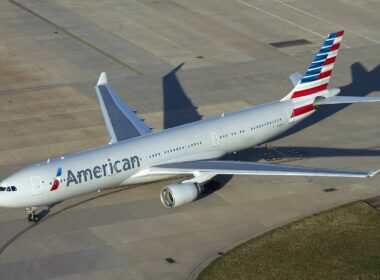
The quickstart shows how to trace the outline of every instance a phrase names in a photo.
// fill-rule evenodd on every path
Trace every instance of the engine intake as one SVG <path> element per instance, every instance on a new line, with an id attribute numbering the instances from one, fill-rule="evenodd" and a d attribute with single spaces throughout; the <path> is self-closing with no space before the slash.
<path id="1" fill-rule="evenodd" d="M 164 206 L 168 208 L 172 208 L 176 207 L 195 201 L 199 197 L 203 190 L 201 185 L 196 183 L 192 183 L 179 183 L 170 185 L 162 189 L 160 195 L 161 200 Z"/>

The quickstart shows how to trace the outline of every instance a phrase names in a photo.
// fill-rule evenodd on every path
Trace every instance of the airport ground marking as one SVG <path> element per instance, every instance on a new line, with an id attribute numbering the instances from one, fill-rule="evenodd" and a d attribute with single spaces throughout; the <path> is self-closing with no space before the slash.
<path id="1" fill-rule="evenodd" d="M 324 39 L 326 38 L 326 36 L 310 29 L 303 26 L 299 24 L 282 17 L 272 13 L 266 10 L 256 6 L 243 0 L 238 0 L 236 1 L 246 6 L 254 9 L 267 15 L 277 19 L 291 25 L 296 27 L 313 34 Z M 347 48 L 349 48 L 349 46 L 341 44 Z"/>
<path id="2" fill-rule="evenodd" d="M 293 161 L 298 159 L 296 158 L 294 158 L 278 150 L 277 147 L 269 144 L 266 144 L 265 146 L 267 150 L 274 150 L 272 151 L 276 152 L 285 158 L 289 159 L 286 161 Z"/>
<path id="3" fill-rule="evenodd" d="M 106 57 L 116 63 L 128 69 L 132 72 L 137 75 L 142 75 L 143 73 L 138 70 L 130 65 L 122 61 L 111 54 L 97 47 L 91 43 L 85 40 L 63 27 L 58 25 L 52 21 L 46 18 L 30 9 L 18 2 L 14 0 L 7 0 L 11 3 L 17 6 L 37 18 L 59 30 L 80 43 L 92 49 Z"/>
<path id="4" fill-rule="evenodd" d="M 298 8 L 294 6 L 284 2 L 280 0 L 273 0 L 273 1 L 296 11 L 304 14 L 310 17 L 312 17 L 319 20 L 329 24 L 334 25 L 340 29 L 348 29 L 340 25 L 335 23 L 331 21 L 311 13 L 302 9 Z M 354 33 L 358 36 L 377 44 L 380 44 L 380 41 L 377 40 L 357 32 L 352 30 L 350 30 L 350 33 Z M 345 44 L 344 46 L 347 46 L 345 47 L 350 48 L 349 46 Z"/>
<path id="5" fill-rule="evenodd" d="M 63 212 L 71 209 L 91 201 L 108 196 L 114 194 L 124 191 L 132 189 L 142 185 L 148 185 L 156 183 L 169 181 L 172 179 L 164 179 L 152 183 L 134 184 L 129 186 L 125 186 L 113 188 L 110 189 L 111 191 L 77 202 L 73 204 L 60 209 L 53 213 L 48 213 L 42 218 L 39 221 L 32 224 L 23 229 L 10 238 L 10 239 L 0 246 L 0 257 L 4 252 L 8 248 L 21 236 L 30 230 L 42 223 L 50 219 Z M 173 178 L 182 179 L 187 178 L 187 176 L 177 176 Z"/>
<path id="6" fill-rule="evenodd" d="M 92 197 L 65 207 L 53 213 L 49 214 L 48 214 L 40 220 L 39 221 L 32 224 L 23 229 L 12 237 L 0 247 L 0 257 L 4 252 L 8 247 L 9 247 L 20 237 L 24 234 L 38 225 L 59 214 L 65 211 L 80 205 L 84 204 L 93 200 L 107 196 L 113 194 L 126 190 L 131 189 L 129 188 L 122 187 L 117 189 L 110 192 L 104 193 L 100 195 Z"/>

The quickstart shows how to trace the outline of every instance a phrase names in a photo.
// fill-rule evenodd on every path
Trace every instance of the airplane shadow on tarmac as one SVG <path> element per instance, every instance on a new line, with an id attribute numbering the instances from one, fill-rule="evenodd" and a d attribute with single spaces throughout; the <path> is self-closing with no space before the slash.
<path id="1" fill-rule="evenodd" d="M 163 124 L 164 129 L 170 128 L 192 122 L 202 119 L 202 116 L 198 113 L 197 108 L 193 105 L 192 101 L 188 98 L 186 94 L 177 78 L 176 74 L 184 64 L 183 62 L 167 74 L 162 78 L 163 96 L 164 126 Z"/>
<path id="2" fill-rule="evenodd" d="M 340 92 L 339 96 L 357 96 L 364 97 L 375 91 L 380 91 L 380 64 L 371 71 L 367 71 L 364 67 L 359 61 L 351 65 L 351 69 L 352 83 L 349 84 L 340 88 L 341 92 Z M 308 117 L 284 133 L 280 135 L 271 141 L 285 137 L 298 132 L 319 122 L 333 115 L 351 105 L 352 104 L 343 104 L 341 105 L 330 105 L 322 106 L 318 108 L 316 113 Z"/>
<path id="3" fill-rule="evenodd" d="M 43 218 L 49 214 L 54 207 L 62 202 L 62 201 L 58 202 L 57 202 L 53 204 L 47 206 L 47 208 L 43 209 L 37 213 L 39 220 L 43 219 Z"/>
<path id="4" fill-rule="evenodd" d="M 336 148 L 312 147 L 277 147 L 272 150 L 265 147 L 256 147 L 247 149 L 224 157 L 223 160 L 256 161 L 262 160 L 271 161 L 281 159 L 294 159 L 322 157 L 345 157 L 380 156 L 380 149 L 358 149 Z M 176 73 L 180 70 L 184 63 L 182 63 L 167 74 L 162 78 L 163 88 L 164 110 L 164 129 L 196 121 L 202 119 L 202 116 L 198 113 L 197 108 L 187 96 L 180 83 L 177 78 Z M 351 67 L 352 82 L 345 86 L 341 87 L 340 96 L 367 96 L 372 92 L 380 90 L 380 65 L 368 72 L 360 62 L 355 62 Z M 315 124 L 335 114 L 352 104 L 344 104 L 342 105 L 333 105 L 321 106 L 316 113 L 310 116 L 284 133 L 271 140 L 272 141 L 289 136 Z M 205 197 L 206 196 L 221 188 L 231 180 L 232 176 L 223 175 L 219 175 L 206 185 Z"/>
<path id="5" fill-rule="evenodd" d="M 185 63 L 181 63 L 162 78 L 163 98 L 163 110 L 164 114 L 163 119 L 163 127 L 165 129 L 201 120 L 203 116 L 199 114 L 198 109 L 187 96 L 176 75 Z M 208 196 L 225 185 L 231 180 L 232 176 L 228 175 L 219 175 L 206 184 L 204 193 L 203 193 L 202 197 Z"/>

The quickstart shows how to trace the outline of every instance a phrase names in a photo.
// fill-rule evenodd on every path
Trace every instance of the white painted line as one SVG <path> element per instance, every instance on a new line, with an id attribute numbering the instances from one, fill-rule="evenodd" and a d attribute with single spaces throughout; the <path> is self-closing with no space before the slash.
<path id="1" fill-rule="evenodd" d="M 313 14 L 309 12 L 296 7 L 291 5 L 287 3 L 285 3 L 279 0 L 272 0 L 275 2 L 287 7 L 304 14 L 329 24 L 335 25 L 337 27 L 343 30 L 344 29 L 348 30 L 347 29 L 340 25 L 332 22 L 319 16 Z M 377 44 L 380 44 L 380 41 L 374 39 L 360 33 L 350 30 L 350 33 L 354 33 L 358 36 Z"/>
<path id="2" fill-rule="evenodd" d="M 242 0 L 237 0 L 237 1 L 246 6 L 250 7 L 268 15 L 278 19 L 289 24 L 297 27 L 301 29 L 311 33 L 324 39 L 327 37 L 323 35 L 314 31 L 303 26 L 286 19 L 267 11 L 254 5 L 250 3 L 248 3 Z"/>
<path id="3" fill-rule="evenodd" d="M 280 20 L 289 24 L 296 27 L 313 34 L 324 39 L 326 39 L 327 36 L 319 33 L 289 20 L 274 14 L 268 11 L 258 7 L 250 3 L 246 2 L 243 0 L 238 0 L 236 1 L 244 5 L 259 11 L 270 16 Z M 344 47 L 349 48 L 351 48 L 349 46 L 342 44 Z"/>

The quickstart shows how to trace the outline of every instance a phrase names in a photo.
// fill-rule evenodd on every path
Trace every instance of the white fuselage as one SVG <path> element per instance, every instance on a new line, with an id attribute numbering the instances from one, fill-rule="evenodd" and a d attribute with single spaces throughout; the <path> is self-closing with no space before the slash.
<path id="1" fill-rule="evenodd" d="M 15 186 L 18 191 L 0 192 L 0 206 L 9 207 L 22 207 L 48 205 L 79 195 L 111 187 L 147 182 L 162 179 L 162 176 L 136 176 L 137 173 L 152 166 L 165 163 L 219 158 L 226 154 L 254 146 L 265 142 L 291 127 L 295 123 L 289 121 L 293 106 L 292 101 L 278 101 L 200 121 L 123 141 L 115 144 L 100 147 L 44 162 L 32 165 L 17 172 L 2 181 L 1 186 Z M 61 168 L 61 174 L 56 173 Z M 302 117 L 312 114 L 311 112 Z"/>

